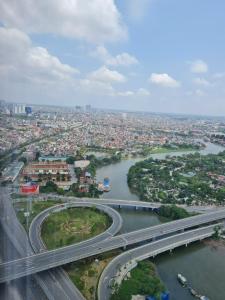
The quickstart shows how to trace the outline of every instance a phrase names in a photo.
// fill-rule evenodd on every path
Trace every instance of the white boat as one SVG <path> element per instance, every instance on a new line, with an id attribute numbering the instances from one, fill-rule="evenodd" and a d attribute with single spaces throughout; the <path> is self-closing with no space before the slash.
<path id="1" fill-rule="evenodd" d="M 187 285 L 187 281 L 185 277 L 180 274 L 178 274 L 177 277 L 178 281 L 184 286 Z"/>

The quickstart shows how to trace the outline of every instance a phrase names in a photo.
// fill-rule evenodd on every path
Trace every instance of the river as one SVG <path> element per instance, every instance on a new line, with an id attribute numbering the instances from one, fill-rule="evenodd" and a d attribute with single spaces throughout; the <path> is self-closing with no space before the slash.
<path id="1" fill-rule="evenodd" d="M 153 260 L 157 267 L 158 272 L 165 285 L 170 292 L 172 300 L 189 300 L 194 299 L 187 290 L 181 287 L 176 278 L 177 273 L 182 273 L 199 293 L 208 296 L 210 300 L 225 300 L 225 294 L 224 283 L 225 279 L 225 248 L 212 246 L 205 243 L 195 243 L 195 244 L 177 249 L 171 254 L 164 254 L 157 257 Z M 110 192 L 104 193 L 102 197 L 106 198 L 138 200 L 138 196 L 131 193 L 127 184 L 127 174 L 130 167 L 138 161 L 140 161 L 140 157 L 134 159 L 122 160 L 121 162 L 98 169 L 96 176 L 97 180 L 102 181 L 104 177 L 109 177 L 112 188 Z M 122 232 L 127 232 L 158 224 L 162 222 L 158 216 L 149 212 L 140 210 L 136 211 L 132 210 L 122 210 L 120 212 L 124 221 Z M 203 155 L 211 153 L 217 154 L 225 149 L 221 146 L 207 143 L 205 149 L 199 152 Z M 151 157 L 162 159 L 170 153 L 164 153 L 162 154 L 153 154 Z M 174 152 L 170 155 L 184 155 L 184 152 Z"/>

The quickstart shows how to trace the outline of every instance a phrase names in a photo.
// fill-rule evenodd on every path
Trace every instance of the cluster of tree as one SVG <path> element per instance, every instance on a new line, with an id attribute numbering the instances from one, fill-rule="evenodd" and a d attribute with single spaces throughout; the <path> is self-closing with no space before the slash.
<path id="1" fill-rule="evenodd" d="M 175 205 L 163 205 L 159 208 L 158 213 L 159 215 L 166 218 L 173 220 L 176 220 L 186 218 L 190 216 L 190 214 L 184 209 Z"/>
<path id="2" fill-rule="evenodd" d="M 89 185 L 89 191 L 87 192 L 81 192 L 80 189 L 80 185 L 79 183 L 75 183 L 71 185 L 70 190 L 68 193 L 68 195 L 74 196 L 77 197 L 82 197 L 95 198 L 99 198 L 99 195 L 103 193 L 101 192 L 97 189 L 96 185 L 92 184 Z"/>
<path id="3" fill-rule="evenodd" d="M 23 162 L 25 165 L 27 162 L 27 158 L 23 156 L 21 157 L 20 157 L 18 161 Z"/>
<path id="4" fill-rule="evenodd" d="M 94 155 L 88 155 L 86 158 L 91 161 L 90 162 L 89 166 L 87 167 L 87 171 L 94 177 L 96 174 L 96 169 L 104 166 L 119 162 L 121 159 L 121 154 L 119 153 L 117 154 L 113 154 L 113 155 L 109 157 L 105 157 L 100 159 L 101 158 L 96 158 L 96 156 Z"/>
<path id="5" fill-rule="evenodd" d="M 75 156 L 69 156 L 66 160 L 67 164 L 74 164 L 75 161 L 82 160 L 84 159 L 84 157 L 82 153 L 83 152 L 78 150 L 77 149 L 76 154 Z"/>
<path id="6" fill-rule="evenodd" d="M 151 262 L 146 260 L 139 262 L 137 267 L 131 271 L 131 276 L 126 281 L 125 279 L 119 287 L 115 282 L 112 288 L 116 291 L 111 295 L 111 300 L 130 300 L 132 297 L 132 295 L 139 295 L 137 294 L 145 295 L 149 295 L 154 296 L 155 299 L 159 300 L 161 293 L 165 291 L 165 288 L 157 274 L 155 267 Z"/>
<path id="7" fill-rule="evenodd" d="M 58 187 L 54 182 L 50 181 L 48 181 L 45 186 L 40 186 L 40 192 L 43 193 L 56 193 L 60 195 L 64 195 L 65 192 L 64 191 L 62 188 L 58 188 Z"/>
<path id="8" fill-rule="evenodd" d="M 193 150 L 197 150 L 201 149 L 204 145 L 196 144 L 192 144 L 182 143 L 184 144 L 179 145 L 181 144 L 167 144 L 163 146 L 166 147 L 168 149 L 173 149 L 174 147 L 174 146 L 181 149 Z"/>
<path id="9" fill-rule="evenodd" d="M 140 196 L 141 200 L 154 201 L 159 201 L 163 203 L 184 203 L 189 204 L 201 202 L 211 203 L 216 202 L 221 204 L 225 202 L 225 184 L 216 176 L 225 174 L 225 151 L 217 155 L 210 154 L 202 157 L 199 153 L 190 154 L 182 157 L 167 158 L 163 160 L 156 160 L 150 159 L 139 162 L 130 168 L 127 179 L 129 187 Z"/>

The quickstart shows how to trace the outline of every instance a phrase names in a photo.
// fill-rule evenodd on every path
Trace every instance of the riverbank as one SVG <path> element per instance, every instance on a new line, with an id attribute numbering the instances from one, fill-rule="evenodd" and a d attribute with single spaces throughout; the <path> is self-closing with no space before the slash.
<path id="1" fill-rule="evenodd" d="M 225 197 L 225 190 L 224 186 L 225 182 L 225 176 L 223 175 L 225 172 L 225 151 L 218 154 L 210 154 L 202 156 L 198 153 L 190 154 L 179 157 L 167 157 L 164 159 L 159 160 L 151 158 L 138 162 L 133 166 L 129 170 L 127 179 L 129 187 L 139 196 L 141 200 L 165 203 L 171 203 L 192 205 L 215 204 L 223 204 Z"/>
<path id="2" fill-rule="evenodd" d="M 222 279 L 225 275 L 225 250 L 221 247 L 213 247 L 208 245 L 204 243 L 196 243 L 192 244 L 187 247 L 178 248 L 170 254 L 166 254 L 158 256 L 152 261 L 155 264 L 160 277 L 170 292 L 172 300 L 192 300 L 193 298 L 190 293 L 183 289 L 177 281 L 177 273 L 182 273 L 188 278 L 201 293 L 207 295 L 210 299 L 217 300 L 225 299 L 225 293 Z M 143 160 L 143 157 L 137 157 L 124 160 L 116 164 L 97 169 L 96 177 L 100 180 L 105 177 L 110 177 L 111 185 L 111 191 L 102 195 L 103 198 L 108 198 L 134 200 L 139 200 L 139 197 L 130 190 L 127 184 L 127 175 L 129 168 L 137 162 Z M 122 216 L 124 221 L 122 232 L 127 232 L 159 224 L 159 216 L 155 215 L 150 215 L 147 211 L 119 210 Z M 206 148 L 198 152 L 202 155 L 215 154 L 224 151 L 224 147 L 210 143 L 206 143 Z M 171 153 L 162 153 L 158 154 L 152 154 L 151 157 L 155 159 L 163 159 Z M 184 152 L 172 152 L 171 155 L 178 156 L 184 155 Z"/>
<path id="3" fill-rule="evenodd" d="M 205 147 L 197 145 L 178 145 L 174 147 L 169 145 L 162 145 L 164 146 L 152 147 L 143 147 L 142 150 L 141 150 L 136 153 L 140 155 L 140 157 L 148 157 L 149 155 L 156 154 L 163 154 L 181 152 L 193 152 L 203 150 Z M 134 155 L 132 156 L 135 156 L 135 152 Z"/>
<path id="4" fill-rule="evenodd" d="M 141 295 L 145 296 L 147 295 L 154 296 L 158 300 L 160 299 L 160 294 L 165 291 L 165 287 L 158 275 L 156 270 L 155 265 L 148 260 L 146 260 L 138 263 L 137 267 L 132 270 L 127 274 L 126 279 L 124 279 L 119 287 L 115 287 L 114 286 L 115 290 L 111 297 L 111 300 L 130 300 L 132 297 L 132 295 Z"/>

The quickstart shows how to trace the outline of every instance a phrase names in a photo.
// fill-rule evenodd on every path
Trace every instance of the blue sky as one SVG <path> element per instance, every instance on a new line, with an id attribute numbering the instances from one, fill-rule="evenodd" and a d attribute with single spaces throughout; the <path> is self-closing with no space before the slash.
<path id="1" fill-rule="evenodd" d="M 0 97 L 10 101 L 64 105 L 90 104 L 97 107 L 164 112 L 225 115 L 225 1 L 195 0 L 184 1 L 172 0 L 63 0 L 33 0 L 27 1 L 21 0 L 19 4 L 12 0 L 2 0 L 0 4 L 0 63 Z"/>

